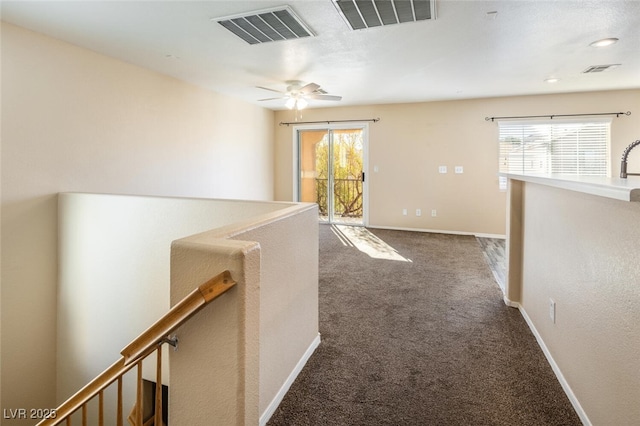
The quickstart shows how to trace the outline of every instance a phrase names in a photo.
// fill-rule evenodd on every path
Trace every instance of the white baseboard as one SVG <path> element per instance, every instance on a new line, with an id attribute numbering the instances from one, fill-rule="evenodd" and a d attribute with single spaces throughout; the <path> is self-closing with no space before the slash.
<path id="1" fill-rule="evenodd" d="M 259 424 L 261 426 L 265 426 L 282 401 L 291 386 L 309 359 L 321 342 L 320 334 L 318 334 L 298 362 L 293 370 L 287 378 L 287 379 L 260 417 Z"/>
<path id="2" fill-rule="evenodd" d="M 467 235 L 479 237 L 484 238 L 492 238 L 505 239 L 506 235 L 496 234 L 476 233 L 472 232 L 460 231 L 437 230 L 418 228 L 391 227 L 385 226 L 377 226 L 369 225 L 368 228 L 375 229 L 384 229 L 389 230 L 408 231 L 430 233 L 435 233 L 455 235 Z"/>
<path id="3" fill-rule="evenodd" d="M 525 310 L 521 305 L 516 303 L 517 306 L 521 314 L 525 320 L 536 339 L 552 369 L 580 419 L 585 426 L 591 426 L 592 424 L 583 408 L 581 406 L 578 400 L 562 373 L 559 367 L 553 358 L 542 338 L 538 332 L 529 316 L 527 314 Z"/>
<path id="4" fill-rule="evenodd" d="M 503 300 L 504 302 L 507 306 L 520 309 L 521 307 L 519 303 L 518 302 L 514 302 L 509 299 L 508 299 L 506 295 L 503 295 Z M 504 289 L 501 288 L 503 292 L 504 294 Z"/>
<path id="5" fill-rule="evenodd" d="M 506 240 L 506 235 L 500 234 L 495 234 L 479 233 L 475 233 L 471 235 L 473 235 L 480 238 L 486 238 L 501 239 Z"/>

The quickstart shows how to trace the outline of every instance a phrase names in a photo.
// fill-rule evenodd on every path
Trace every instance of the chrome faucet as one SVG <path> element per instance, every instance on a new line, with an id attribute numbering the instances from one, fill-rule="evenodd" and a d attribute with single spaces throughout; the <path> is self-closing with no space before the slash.
<path id="1" fill-rule="evenodd" d="M 639 177 L 640 173 L 627 173 L 627 158 L 631 150 L 637 146 L 640 145 L 640 140 L 636 140 L 627 147 L 624 151 L 622 156 L 621 167 L 620 178 L 626 178 L 630 175 L 635 175 Z"/>

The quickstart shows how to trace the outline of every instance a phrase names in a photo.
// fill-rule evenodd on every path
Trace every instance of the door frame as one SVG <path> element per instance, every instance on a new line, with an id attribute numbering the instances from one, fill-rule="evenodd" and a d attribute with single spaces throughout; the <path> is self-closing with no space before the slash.
<path id="1" fill-rule="evenodd" d="M 369 123 L 356 121 L 347 123 L 339 123 L 307 124 L 296 125 L 292 126 L 293 168 L 292 200 L 299 203 L 300 163 L 300 145 L 298 139 L 298 132 L 306 130 L 334 130 L 357 129 L 362 129 L 363 133 L 363 171 L 365 178 L 363 184 L 363 224 L 354 226 L 369 226 L 369 183 L 370 179 L 368 155 L 369 147 Z"/>

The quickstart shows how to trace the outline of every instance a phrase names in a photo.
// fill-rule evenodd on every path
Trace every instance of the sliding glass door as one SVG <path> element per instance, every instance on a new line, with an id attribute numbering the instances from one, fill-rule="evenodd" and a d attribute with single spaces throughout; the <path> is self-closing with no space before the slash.
<path id="1" fill-rule="evenodd" d="M 337 128 L 328 127 L 320 129 L 297 129 L 298 163 L 298 201 L 318 203 L 319 209 L 319 219 L 324 222 L 360 225 L 365 224 L 365 195 L 366 191 L 365 178 L 365 158 L 366 136 L 365 127 Z"/>

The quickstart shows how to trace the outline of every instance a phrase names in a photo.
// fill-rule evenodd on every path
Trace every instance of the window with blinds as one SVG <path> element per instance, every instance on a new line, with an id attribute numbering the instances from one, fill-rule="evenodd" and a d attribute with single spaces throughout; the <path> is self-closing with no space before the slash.
<path id="1" fill-rule="evenodd" d="M 499 162 L 500 172 L 530 174 L 553 174 L 576 175 L 608 176 L 609 170 L 610 121 L 568 122 L 535 122 L 499 122 Z"/>

